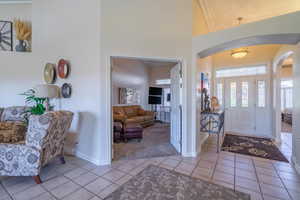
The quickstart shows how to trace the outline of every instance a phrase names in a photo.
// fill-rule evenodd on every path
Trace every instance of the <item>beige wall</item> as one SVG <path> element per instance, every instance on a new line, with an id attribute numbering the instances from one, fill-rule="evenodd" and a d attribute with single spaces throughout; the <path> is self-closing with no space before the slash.
<path id="1" fill-rule="evenodd" d="M 131 0 L 127 1 L 121 0 L 102 0 L 101 21 L 102 28 L 101 37 L 101 68 L 105 69 L 106 73 L 101 74 L 101 93 L 109 96 L 109 65 L 108 61 L 110 56 L 123 56 L 149 58 L 156 58 L 183 59 L 186 67 L 183 69 L 189 70 L 191 65 L 192 29 L 192 1 L 172 0 Z M 101 99 L 101 110 L 109 112 L 107 108 L 109 104 L 109 99 Z M 102 124 L 107 127 L 106 133 L 109 134 L 110 127 L 106 126 L 110 123 L 110 116 L 105 115 Z M 183 148 L 184 153 L 190 152 L 191 142 L 190 138 L 184 138 L 189 146 Z M 108 134 L 103 140 L 107 143 L 102 147 L 108 149 L 111 145 Z M 184 82 L 185 89 L 191 87 Z M 102 152 L 106 153 L 108 160 L 110 152 Z M 189 95 L 185 94 L 184 103 Z M 188 70 L 185 75 L 189 74 Z M 188 127 L 184 123 L 185 128 Z"/>
<path id="2" fill-rule="evenodd" d="M 156 80 L 163 79 L 170 79 L 171 77 L 170 73 L 171 69 L 175 66 L 168 66 L 170 67 L 164 66 L 160 67 L 150 67 L 149 72 L 149 82 L 150 86 L 157 87 L 171 87 L 168 85 L 156 85 Z"/>
<path id="3" fill-rule="evenodd" d="M 287 67 L 281 67 L 280 72 L 280 77 L 286 79 L 292 78 L 293 76 L 293 67 L 291 66 Z"/>
<path id="4" fill-rule="evenodd" d="M 113 93 L 112 97 L 113 105 L 118 105 L 119 103 L 119 88 L 133 88 L 138 90 L 140 94 L 141 100 L 140 104 L 145 110 L 148 106 L 149 82 L 150 76 L 149 72 L 149 68 L 140 61 L 139 60 L 122 58 L 115 58 L 117 59 L 113 59 L 112 79 Z"/>
<path id="5" fill-rule="evenodd" d="M 193 36 L 199 36 L 197 35 L 207 34 L 209 31 L 207 24 L 205 20 L 203 12 L 198 1 L 199 0 L 192 0 L 193 6 Z"/>
<path id="6" fill-rule="evenodd" d="M 262 64 L 270 62 L 274 57 L 277 52 L 281 46 L 282 45 L 256 45 L 258 46 L 253 46 L 245 47 L 249 53 L 246 57 L 240 59 L 236 59 L 231 56 L 232 50 L 226 51 L 221 52 L 213 55 L 213 62 L 214 68 L 230 67 L 251 65 Z"/>
<path id="7" fill-rule="evenodd" d="M 104 112 L 100 110 L 100 83 L 99 78 L 101 73 L 100 62 L 100 4 L 98 0 L 80 1 L 72 1 L 72 7 L 69 0 L 33 0 L 32 9 L 33 37 L 33 53 L 0 52 L 0 64 L 1 68 L 0 79 L 0 93 L 2 94 L 0 100 L 0 107 L 19 105 L 24 105 L 24 98 L 18 94 L 38 84 L 44 83 L 43 78 L 44 65 L 48 62 L 56 63 L 60 58 L 64 58 L 70 61 L 71 65 L 71 73 L 69 78 L 65 80 L 58 79 L 56 84 L 59 86 L 66 82 L 71 84 L 73 88 L 73 93 L 71 99 L 62 99 L 56 103 L 55 109 L 65 109 L 80 113 L 80 123 L 75 131 L 79 138 L 79 142 L 77 150 L 78 155 L 97 164 L 101 163 L 101 155 L 102 151 L 101 146 L 101 114 Z M 18 5 L 15 9 L 19 10 Z M 1 3 L 0 8 L 3 8 Z"/>
<path id="8" fill-rule="evenodd" d="M 22 21 L 26 21 L 31 22 L 32 18 L 32 8 L 31 4 L 0 4 L 0 20 L 10 21 L 14 21 L 16 19 L 21 19 Z M 13 43 L 14 49 L 17 44 L 17 42 L 15 36 L 15 32 L 13 32 L 14 37 L 13 38 Z"/>

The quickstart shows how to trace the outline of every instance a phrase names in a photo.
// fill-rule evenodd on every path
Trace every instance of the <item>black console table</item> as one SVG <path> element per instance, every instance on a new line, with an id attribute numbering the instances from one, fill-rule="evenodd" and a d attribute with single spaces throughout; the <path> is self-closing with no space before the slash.
<path id="1" fill-rule="evenodd" d="M 222 133 L 222 139 L 224 136 L 224 122 L 225 114 L 224 110 L 221 110 L 217 111 L 205 111 L 201 112 L 200 121 L 200 130 L 201 132 L 205 132 L 209 134 L 217 134 L 217 152 L 220 152 L 220 136 Z"/>

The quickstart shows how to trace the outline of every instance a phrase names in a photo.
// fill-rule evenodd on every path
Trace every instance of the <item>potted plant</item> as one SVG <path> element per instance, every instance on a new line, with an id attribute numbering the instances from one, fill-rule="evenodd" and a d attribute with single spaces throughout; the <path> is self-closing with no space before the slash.
<path id="1" fill-rule="evenodd" d="M 25 116 L 27 122 L 28 122 L 29 116 L 32 115 L 41 115 L 45 113 L 46 109 L 44 105 L 46 98 L 41 98 L 35 97 L 35 91 L 33 89 L 29 89 L 29 90 L 21 94 L 25 96 L 25 99 L 26 105 L 30 105 L 30 106 L 29 110 L 26 111 Z"/>

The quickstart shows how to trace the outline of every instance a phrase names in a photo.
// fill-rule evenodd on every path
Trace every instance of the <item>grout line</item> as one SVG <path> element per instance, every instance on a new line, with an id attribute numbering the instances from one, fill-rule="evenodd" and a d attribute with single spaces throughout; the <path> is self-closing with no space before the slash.
<path id="1" fill-rule="evenodd" d="M 2 181 L 0 181 L 0 185 L 7 194 L 11 200 L 13 200 L 13 196 L 9 193 L 5 186 L 4 186 Z"/>
<path id="2" fill-rule="evenodd" d="M 254 168 L 254 170 L 256 177 L 258 185 L 260 190 L 260 194 L 261 194 L 263 200 L 264 200 L 264 197 L 263 192 L 261 186 L 261 185 L 257 172 L 255 163 L 253 159 L 254 158 L 251 158 L 252 164 Z"/>
<path id="3" fill-rule="evenodd" d="M 281 182 L 288 194 L 291 200 L 292 199 L 293 199 L 291 194 L 290 193 L 288 189 L 285 185 L 285 184 L 280 175 L 278 171 L 277 170 L 277 169 L 274 164 L 275 163 L 271 163 L 273 167 L 275 170 L 276 174 L 277 174 L 279 179 L 280 179 Z"/>
<path id="4" fill-rule="evenodd" d="M 234 152 L 234 191 L 236 191 L 236 155 Z"/>

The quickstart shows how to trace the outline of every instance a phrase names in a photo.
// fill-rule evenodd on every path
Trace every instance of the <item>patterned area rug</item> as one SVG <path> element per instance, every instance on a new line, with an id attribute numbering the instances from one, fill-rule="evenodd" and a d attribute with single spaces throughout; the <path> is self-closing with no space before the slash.
<path id="1" fill-rule="evenodd" d="M 244 136 L 240 136 L 236 135 L 226 134 L 224 141 L 223 140 L 222 150 L 236 153 L 259 157 L 267 159 L 280 161 L 287 162 L 289 162 L 288 161 L 285 157 L 280 151 L 271 139 L 260 138 Z"/>
<path id="2" fill-rule="evenodd" d="M 177 199 L 184 200 L 250 200 L 250 195 L 232 190 L 227 188 L 198 179 L 194 178 L 172 171 L 152 165 L 149 166 L 118 189 L 106 198 L 105 200 L 168 200 L 175 200 Z"/>

